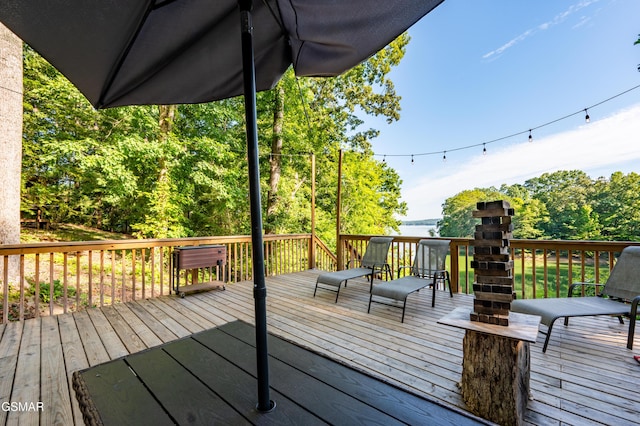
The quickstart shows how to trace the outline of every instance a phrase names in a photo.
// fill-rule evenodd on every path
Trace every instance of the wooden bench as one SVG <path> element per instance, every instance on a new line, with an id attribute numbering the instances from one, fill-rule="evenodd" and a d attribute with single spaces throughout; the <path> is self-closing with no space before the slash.
<path id="1" fill-rule="evenodd" d="M 226 246 L 222 245 L 208 245 L 201 246 L 176 247 L 172 253 L 173 269 L 173 291 L 182 297 L 189 293 L 210 290 L 216 288 L 225 289 L 225 283 L 219 280 L 220 272 L 220 267 L 226 264 Z M 198 270 L 216 267 L 216 279 L 205 282 L 198 282 Z M 192 270 L 192 284 L 180 285 L 181 270 Z M 185 273 L 185 284 L 187 281 L 187 277 Z"/>

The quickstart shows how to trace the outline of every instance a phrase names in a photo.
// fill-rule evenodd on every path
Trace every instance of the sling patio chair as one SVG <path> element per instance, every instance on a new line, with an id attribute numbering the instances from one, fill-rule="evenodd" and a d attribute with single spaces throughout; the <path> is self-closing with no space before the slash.
<path id="1" fill-rule="evenodd" d="M 402 308 L 402 315 L 401 322 L 404 321 L 407 299 L 410 294 L 429 286 L 433 287 L 432 302 L 432 307 L 435 307 L 436 289 L 439 281 L 449 285 L 450 296 L 453 297 L 449 273 L 446 269 L 446 258 L 449 251 L 450 240 L 423 239 L 418 242 L 415 256 L 410 274 L 400 278 L 401 267 L 398 271 L 398 279 L 376 285 L 371 289 L 368 312 L 370 312 L 372 302 L 383 304 L 394 307 Z M 379 300 L 382 299 L 393 299 L 396 303 Z M 402 302 L 401 306 L 396 302 Z"/>
<path id="2" fill-rule="evenodd" d="M 596 296 L 572 297 L 575 289 L 587 285 L 599 288 L 603 284 L 595 283 L 574 283 L 569 287 L 568 298 L 556 298 L 516 300 L 511 303 L 511 311 L 526 314 L 537 315 L 541 317 L 541 323 L 547 326 L 546 337 L 543 348 L 543 353 L 546 352 L 554 322 L 559 318 L 564 317 L 564 325 L 568 326 L 570 317 L 586 316 L 609 315 L 618 317 L 619 321 L 623 325 L 623 316 L 629 317 L 629 327 L 627 343 L 627 348 L 632 350 L 636 318 L 638 314 L 638 305 L 640 301 L 640 246 L 626 247 L 622 252 L 600 294 Z"/>
<path id="3" fill-rule="evenodd" d="M 387 258 L 389 250 L 393 237 L 372 237 L 368 244 L 359 267 L 321 274 L 317 279 L 314 294 L 314 298 L 318 288 L 333 291 L 337 293 L 335 302 L 337 303 L 339 292 L 343 282 L 346 286 L 348 280 L 365 276 L 369 277 L 370 285 L 370 292 L 373 285 L 374 277 L 376 273 L 384 272 L 391 275 L 390 267 L 387 262 Z"/>

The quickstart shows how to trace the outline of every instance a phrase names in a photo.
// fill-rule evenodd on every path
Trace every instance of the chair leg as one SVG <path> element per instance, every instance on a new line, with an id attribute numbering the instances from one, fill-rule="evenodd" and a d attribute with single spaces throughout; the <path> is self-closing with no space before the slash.
<path id="1" fill-rule="evenodd" d="M 370 296 L 369 301 L 367 313 L 370 313 L 370 309 L 372 301 L 373 294 L 370 291 Z"/>
<path id="2" fill-rule="evenodd" d="M 437 280 L 436 276 L 434 273 L 433 283 L 432 288 L 433 286 L 432 297 L 432 307 L 435 307 L 436 290 Z"/>
<path id="3" fill-rule="evenodd" d="M 402 312 L 401 323 L 405 322 L 404 321 L 406 306 L 406 297 L 403 304 Z"/>
<path id="4" fill-rule="evenodd" d="M 316 294 L 318 287 L 318 281 L 316 281 L 316 283 L 313 296 L 314 298 L 316 295 Z"/>
<path id="5" fill-rule="evenodd" d="M 450 293 L 450 296 L 452 299 L 453 295 L 450 279 L 450 275 L 448 271 L 445 271 L 445 274 L 446 280 L 448 284 Z"/>
<path id="6" fill-rule="evenodd" d="M 545 353 L 548 345 L 551 333 L 555 320 L 551 322 L 551 323 L 548 327 L 548 328 L 542 352 Z"/>
<path id="7" fill-rule="evenodd" d="M 341 288 L 341 284 L 340 286 L 339 284 L 338 289 L 336 293 L 336 296 L 335 303 L 337 303 L 339 295 L 339 292 Z M 345 283 L 345 288 L 346 286 L 346 281 Z"/>
<path id="8" fill-rule="evenodd" d="M 631 350 L 633 348 L 633 344 L 635 331 L 636 320 L 638 313 L 638 306 L 640 302 L 640 295 L 633 300 L 630 314 L 628 335 L 627 348 Z"/>

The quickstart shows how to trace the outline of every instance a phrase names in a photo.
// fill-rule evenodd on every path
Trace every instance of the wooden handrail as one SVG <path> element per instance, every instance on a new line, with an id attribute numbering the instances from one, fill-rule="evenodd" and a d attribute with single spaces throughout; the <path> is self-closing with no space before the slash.
<path id="1" fill-rule="evenodd" d="M 557 297 L 566 296 L 566 290 L 571 283 L 588 281 L 605 282 L 618 254 L 627 246 L 640 245 L 640 242 L 624 241 L 525 240 L 511 239 L 510 244 L 510 252 L 515 265 L 514 272 L 514 284 L 518 298 Z M 473 239 L 465 238 L 445 238 L 451 240 L 450 252 L 449 261 L 452 289 L 457 292 L 472 293 L 473 269 L 469 266 L 473 255 Z M 388 260 L 393 269 L 410 265 L 417 242 L 424 237 L 394 236 Z M 338 247 L 366 247 L 366 242 L 373 236 L 367 235 L 341 235 Z M 342 252 L 342 261 L 346 263 L 347 253 Z"/>
<path id="2" fill-rule="evenodd" d="M 174 247 L 213 244 L 222 244 L 227 246 L 227 262 L 222 272 L 224 280 L 230 283 L 253 279 L 251 236 L 222 236 L 173 239 L 117 240 L 0 245 L 0 288 L 2 299 L 2 321 L 80 309 L 86 306 L 103 306 L 125 301 L 159 296 L 171 292 L 171 253 Z M 518 298 L 551 297 L 565 296 L 566 289 L 571 283 L 587 281 L 605 282 L 617 256 L 627 246 L 640 244 L 636 242 L 539 240 L 511 240 L 511 256 L 514 261 L 514 285 Z M 346 264 L 352 254 L 357 257 L 363 254 L 371 235 L 341 235 L 337 244 L 338 252 L 335 256 L 321 240 L 309 234 L 273 235 L 264 235 L 265 253 L 265 273 L 272 275 L 296 272 L 315 267 L 322 270 L 333 271 Z M 451 240 L 449 263 L 452 287 L 457 292 L 472 293 L 473 273 L 470 264 L 473 253 L 473 240 L 466 238 L 446 238 Z M 390 250 L 389 263 L 393 271 L 411 263 L 417 242 L 424 237 L 395 236 Z M 9 276 L 10 259 L 15 259 L 17 274 L 15 278 Z"/>
<path id="3" fill-rule="evenodd" d="M 124 301 L 153 297 L 171 292 L 171 253 L 174 247 L 219 244 L 227 246 L 227 261 L 222 271 L 223 280 L 230 283 L 252 279 L 253 272 L 251 236 L 223 236 L 219 237 L 197 237 L 174 239 L 140 239 L 73 242 L 35 243 L 0 245 L 0 288 L 2 299 L 2 323 L 7 322 L 10 318 L 20 320 L 28 317 L 80 309 L 85 306 L 103 306 Z M 272 275 L 308 270 L 310 263 L 324 269 L 335 270 L 336 258 L 323 243 L 308 234 L 270 235 L 263 236 L 265 248 L 265 273 Z M 9 277 L 10 259 L 15 259 L 17 276 Z M 315 260 L 309 259 L 310 253 L 315 253 Z"/>

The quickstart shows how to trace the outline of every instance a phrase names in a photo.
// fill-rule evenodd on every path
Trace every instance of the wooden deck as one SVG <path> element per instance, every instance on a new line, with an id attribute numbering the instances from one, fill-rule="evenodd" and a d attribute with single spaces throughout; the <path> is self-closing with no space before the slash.
<path id="1" fill-rule="evenodd" d="M 182 299 L 172 296 L 145 300 L 75 313 L 0 325 L 0 424 L 69 425 L 83 422 L 71 383 L 72 372 L 153 347 L 238 319 L 253 323 L 253 283 L 246 282 L 226 286 L 227 290 L 195 294 Z M 336 305 L 334 293 L 319 290 L 316 298 L 312 297 L 317 271 L 307 271 L 267 279 L 268 326 L 270 332 L 415 393 L 454 407 L 464 408 L 456 383 L 460 380 L 463 331 L 435 323 L 457 306 L 472 307 L 472 297 L 456 294 L 452 300 L 442 291 L 438 292 L 435 309 L 431 307 L 430 291 L 410 295 L 404 324 L 400 323 L 401 310 L 375 303 L 367 315 L 368 284 L 354 279 L 342 292 Z M 633 352 L 626 349 L 627 324 L 621 326 L 615 318 L 573 318 L 570 327 L 556 326 L 546 354 L 541 353 L 543 335 L 531 348 L 531 379 L 532 397 L 526 419 L 529 424 L 616 425 L 638 424 L 640 409 L 640 366 L 632 357 L 640 351 L 640 333 L 636 333 Z M 34 403 L 25 411 L 10 411 L 9 402 Z"/>

